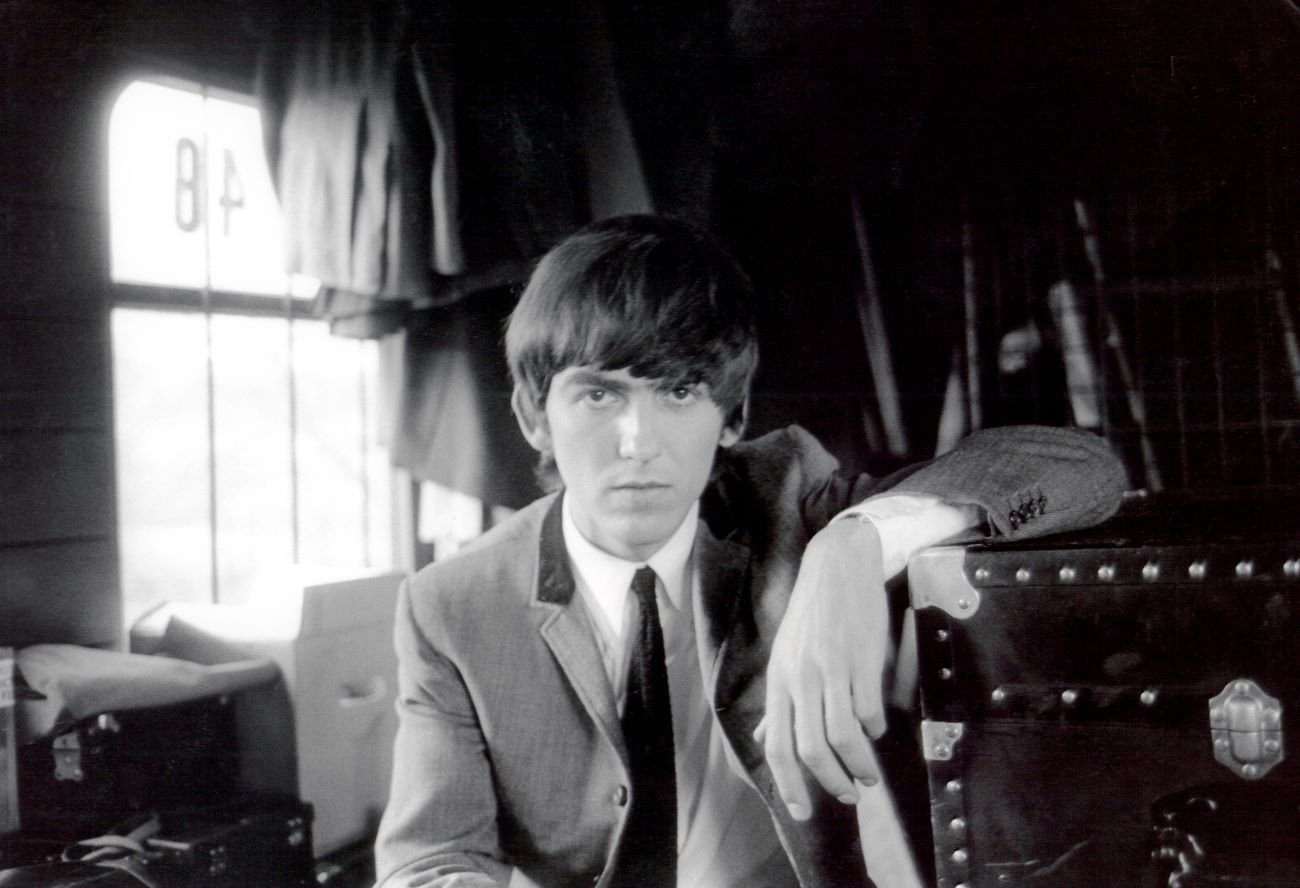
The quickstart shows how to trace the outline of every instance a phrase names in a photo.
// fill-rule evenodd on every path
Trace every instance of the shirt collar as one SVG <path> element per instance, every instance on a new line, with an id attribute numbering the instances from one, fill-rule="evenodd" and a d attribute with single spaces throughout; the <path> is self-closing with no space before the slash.
<path id="1" fill-rule="evenodd" d="M 664 545 L 645 562 L 632 562 L 614 556 L 600 549 L 585 538 L 579 530 L 573 517 L 569 498 L 565 496 L 562 503 L 562 523 L 565 546 L 577 581 L 587 592 L 609 625 L 621 634 L 625 601 L 633 575 L 639 567 L 647 565 L 654 570 L 670 605 L 679 611 L 686 606 L 689 587 L 688 564 L 698 524 L 699 504 L 693 504 L 680 525 Z"/>

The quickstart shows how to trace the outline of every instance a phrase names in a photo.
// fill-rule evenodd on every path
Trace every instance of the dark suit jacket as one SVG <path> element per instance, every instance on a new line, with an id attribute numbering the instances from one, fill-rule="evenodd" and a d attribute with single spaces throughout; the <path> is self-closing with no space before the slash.
<path id="1" fill-rule="evenodd" d="M 420 571 L 403 589 L 395 629 L 400 666 L 399 715 L 392 794 L 375 848 L 381 885 L 505 885 L 514 866 L 542 886 L 605 886 L 628 810 L 626 754 L 612 691 L 578 600 L 561 534 L 557 496 L 552 494 L 519 512 L 459 556 Z M 702 500 L 695 555 L 699 581 L 693 603 L 701 670 L 712 708 L 732 749 L 765 801 L 801 885 L 831 888 L 870 884 L 864 870 L 853 808 L 822 794 L 809 822 L 793 822 L 785 812 L 752 732 L 763 712 L 767 655 L 786 608 L 805 545 L 839 511 L 882 490 L 940 495 L 949 502 L 982 506 L 996 531 L 1015 538 L 1092 524 L 1116 510 L 1124 484 L 1123 469 L 1105 444 L 1088 433 L 1033 427 L 981 431 L 941 458 L 883 480 L 839 475 L 836 461 L 807 433 L 795 426 L 736 446 L 723 455 Z"/>

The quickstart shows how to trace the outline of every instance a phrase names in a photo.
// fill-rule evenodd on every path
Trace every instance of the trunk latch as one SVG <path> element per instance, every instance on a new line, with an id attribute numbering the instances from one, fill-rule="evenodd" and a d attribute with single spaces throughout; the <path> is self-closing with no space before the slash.
<path id="1" fill-rule="evenodd" d="M 1209 701 L 1211 735 L 1216 760 L 1243 778 L 1250 780 L 1261 778 L 1284 757 L 1281 717 L 1282 705 L 1249 679 L 1234 679 L 1227 684 L 1222 692 Z"/>

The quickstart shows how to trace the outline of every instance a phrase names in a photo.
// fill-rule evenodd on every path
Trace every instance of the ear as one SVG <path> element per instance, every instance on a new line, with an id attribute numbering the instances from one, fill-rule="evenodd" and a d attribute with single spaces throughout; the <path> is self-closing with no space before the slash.
<path id="1" fill-rule="evenodd" d="M 749 411 L 749 404 L 748 395 L 744 400 L 731 414 L 730 421 L 725 424 L 720 435 L 719 446 L 723 448 L 729 448 L 740 440 L 747 424 Z"/>
<path id="2" fill-rule="evenodd" d="M 547 452 L 551 450 L 551 440 L 544 410 L 538 406 L 527 392 L 520 386 L 516 386 L 512 393 L 511 401 L 512 409 L 522 434 L 530 445 L 539 452 Z"/>

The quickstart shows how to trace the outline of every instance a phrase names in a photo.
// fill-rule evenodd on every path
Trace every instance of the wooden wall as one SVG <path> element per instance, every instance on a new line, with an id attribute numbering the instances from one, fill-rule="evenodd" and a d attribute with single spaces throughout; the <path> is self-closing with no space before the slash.
<path id="1" fill-rule="evenodd" d="M 254 51 L 233 3 L 77 2 L 70 0 L 14 0 L 0 5 L 0 646 L 60 641 L 114 646 L 123 640 L 115 523 L 109 319 L 113 292 L 108 277 L 106 154 L 108 114 L 116 94 L 133 74 L 158 71 L 247 89 Z"/>

